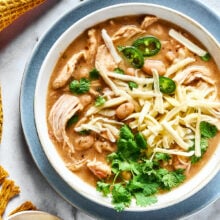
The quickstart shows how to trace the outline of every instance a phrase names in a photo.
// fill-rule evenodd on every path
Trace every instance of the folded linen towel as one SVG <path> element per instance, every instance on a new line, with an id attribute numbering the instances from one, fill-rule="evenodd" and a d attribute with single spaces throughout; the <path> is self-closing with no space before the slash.
<path id="1" fill-rule="evenodd" d="M 20 16 L 26 12 L 30 10 L 44 2 L 46 0 L 0 0 L 0 31 L 1 31 L 9 25 Z"/>

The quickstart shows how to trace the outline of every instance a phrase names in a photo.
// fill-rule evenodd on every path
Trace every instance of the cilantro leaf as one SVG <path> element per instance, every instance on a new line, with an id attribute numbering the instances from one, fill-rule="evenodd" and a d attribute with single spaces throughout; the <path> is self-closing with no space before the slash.
<path id="1" fill-rule="evenodd" d="M 171 159 L 170 155 L 165 153 L 161 153 L 157 152 L 154 157 L 154 160 L 157 161 L 167 161 Z"/>
<path id="2" fill-rule="evenodd" d="M 206 151 L 207 151 L 208 145 L 208 138 L 202 137 L 201 136 L 200 143 L 201 151 L 201 155 L 202 156 L 198 157 L 194 155 L 192 155 L 190 159 L 191 159 L 192 164 L 194 164 L 201 160 L 201 159 Z M 195 143 L 189 150 L 189 151 L 191 150 L 195 150 Z"/>
<path id="3" fill-rule="evenodd" d="M 95 101 L 95 106 L 98 107 L 104 105 L 104 104 L 106 101 L 104 97 L 102 96 L 98 96 Z"/>
<path id="4" fill-rule="evenodd" d="M 183 171 L 177 170 L 179 171 L 173 171 L 169 172 L 162 177 L 162 182 L 164 186 L 165 189 L 169 190 L 175 187 L 176 187 L 185 180 L 185 175 L 183 175 Z"/>
<path id="5" fill-rule="evenodd" d="M 90 87 L 90 82 L 89 80 L 85 78 L 81 78 L 78 82 L 78 80 L 74 80 L 70 82 L 69 87 L 70 91 L 73 93 L 79 94 L 83 94 L 89 91 Z"/>
<path id="6" fill-rule="evenodd" d="M 99 79 L 100 75 L 99 76 L 99 71 L 95 68 L 93 69 L 89 72 L 89 79 L 94 80 Z"/>
<path id="7" fill-rule="evenodd" d="M 201 159 L 206 151 L 207 151 L 208 145 L 208 140 L 212 138 L 217 134 L 218 130 L 216 126 L 205 121 L 202 121 L 200 124 L 200 131 L 201 135 L 200 142 L 201 151 L 201 155 L 200 157 L 194 156 L 196 155 L 191 156 L 191 160 L 192 164 L 194 164 L 201 160 Z M 195 150 L 195 144 L 189 149 L 190 150 Z"/>
<path id="8" fill-rule="evenodd" d="M 119 133 L 120 138 L 127 140 L 130 139 L 134 139 L 134 135 L 129 127 L 130 126 L 124 125 L 123 125 L 120 130 L 120 135 Z"/>
<path id="9" fill-rule="evenodd" d="M 112 193 L 113 201 L 112 201 L 117 211 L 121 211 L 125 209 L 124 208 L 129 206 L 131 202 L 131 197 L 132 199 L 131 193 L 120 183 L 118 183 L 113 186 Z"/>
<path id="10" fill-rule="evenodd" d="M 150 160 L 145 159 L 144 161 L 143 159 L 144 163 L 142 165 L 142 169 L 143 173 L 145 173 L 153 169 L 153 162 Z"/>
<path id="11" fill-rule="evenodd" d="M 138 84 L 132 81 L 131 81 L 127 83 L 129 84 L 128 85 L 131 91 L 132 90 L 134 89 L 132 88 L 138 88 Z"/>
<path id="12" fill-rule="evenodd" d="M 120 138 L 117 142 L 117 144 L 118 152 L 122 151 L 123 152 L 125 150 L 127 150 L 127 140 L 122 138 Z"/>
<path id="13" fill-rule="evenodd" d="M 112 162 L 114 160 L 118 160 L 119 159 L 119 155 L 115 152 L 112 153 L 107 156 L 107 160 L 108 162 Z"/>
<path id="14" fill-rule="evenodd" d="M 144 190 L 143 191 L 144 195 L 148 196 L 153 195 L 158 192 L 159 185 L 156 183 L 146 183 L 144 186 Z"/>
<path id="15" fill-rule="evenodd" d="M 79 116 L 77 115 L 73 115 L 67 122 L 66 126 L 67 128 L 71 126 L 71 125 L 75 123 L 79 120 Z"/>
<path id="16" fill-rule="evenodd" d="M 199 57 L 202 59 L 202 60 L 207 62 L 208 61 L 212 58 L 211 57 L 210 53 L 207 52 L 205 55 Z"/>
<path id="17" fill-rule="evenodd" d="M 114 71 L 116 73 L 121 74 L 125 74 L 123 69 L 119 68 L 115 68 Z"/>
<path id="18" fill-rule="evenodd" d="M 218 130 L 216 126 L 205 121 L 202 121 L 200 124 L 200 128 L 201 136 L 208 138 L 212 138 L 217 134 Z"/>
<path id="19" fill-rule="evenodd" d="M 78 132 L 80 135 L 89 135 L 91 131 L 92 130 L 88 130 L 84 129 L 86 130 L 82 130 Z"/>
<path id="20" fill-rule="evenodd" d="M 135 135 L 135 141 L 138 147 L 144 149 L 146 149 L 147 145 L 147 143 L 143 135 L 139 132 L 136 134 Z"/>
<path id="21" fill-rule="evenodd" d="M 130 192 L 134 191 L 133 192 L 139 191 L 141 190 L 142 191 L 144 187 L 144 184 L 139 180 L 143 178 L 140 178 L 141 175 L 136 175 L 138 176 L 134 176 L 133 179 L 131 179 L 128 185 L 129 190 Z"/>
<path id="22" fill-rule="evenodd" d="M 110 192 L 110 184 L 106 183 L 102 181 L 98 181 L 97 183 L 96 190 L 103 193 L 104 196 L 107 196 Z"/>
<path id="23" fill-rule="evenodd" d="M 153 195 L 154 196 L 147 196 L 140 192 L 136 192 L 138 193 L 135 193 L 136 203 L 138 205 L 144 207 L 148 205 L 151 205 L 157 202 L 157 197 Z"/>
<path id="24" fill-rule="evenodd" d="M 136 176 L 129 182 L 128 187 L 130 192 L 141 192 L 146 196 L 154 195 L 154 194 L 158 192 L 159 186 L 157 183 L 148 182 L 145 176 L 141 174 Z"/>

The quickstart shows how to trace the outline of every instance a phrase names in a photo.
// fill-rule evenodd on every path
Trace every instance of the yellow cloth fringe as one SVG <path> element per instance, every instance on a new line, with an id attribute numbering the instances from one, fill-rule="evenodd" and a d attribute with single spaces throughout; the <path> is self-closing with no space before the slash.
<path id="1" fill-rule="evenodd" d="M 9 180 L 7 179 L 3 181 L 2 187 L 0 193 L 0 216 L 2 216 L 10 199 L 11 199 L 20 193 L 20 188 L 17 186 L 15 184 L 13 180 Z"/>
<path id="2" fill-rule="evenodd" d="M 0 31 L 2 30 L 13 22 L 13 21 L 26 12 L 32 9 L 45 1 L 46 0 L 0 0 Z"/>
<path id="3" fill-rule="evenodd" d="M 3 123 L 3 111 L 2 102 L 1 87 L 0 88 L 0 144 L 1 142 L 2 135 Z"/>
<path id="4" fill-rule="evenodd" d="M 1 165 L 0 168 L 0 186 L 4 181 L 7 176 L 8 178 L 8 173 Z"/>
<path id="5" fill-rule="evenodd" d="M 29 201 L 27 201 L 25 202 L 11 212 L 10 212 L 9 216 L 14 214 L 18 212 L 30 210 L 37 210 L 36 206 L 35 206 Z"/>

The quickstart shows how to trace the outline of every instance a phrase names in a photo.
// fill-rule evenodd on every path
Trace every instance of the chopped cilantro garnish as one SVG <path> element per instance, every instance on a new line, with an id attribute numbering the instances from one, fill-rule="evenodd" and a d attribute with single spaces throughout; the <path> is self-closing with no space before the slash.
<path id="1" fill-rule="evenodd" d="M 177 171 L 167 172 L 167 174 L 163 175 L 162 180 L 163 188 L 167 189 L 168 190 L 169 190 L 177 186 L 185 180 L 185 175 L 183 175 L 183 170 L 175 170 Z"/>
<path id="2" fill-rule="evenodd" d="M 94 69 L 92 69 L 89 73 L 89 77 L 91 80 L 95 80 L 99 78 L 100 77 L 99 72 L 95 67 Z"/>
<path id="3" fill-rule="evenodd" d="M 207 52 L 205 55 L 200 57 L 203 61 L 209 61 L 211 59 L 211 55 Z"/>
<path id="4" fill-rule="evenodd" d="M 154 161 L 167 161 L 171 159 L 170 155 L 165 153 L 161 153 L 157 152 L 154 157 Z"/>
<path id="5" fill-rule="evenodd" d="M 67 128 L 71 126 L 71 125 L 75 123 L 79 120 L 79 116 L 77 115 L 73 115 L 67 122 L 67 126 L 66 124 Z"/>
<path id="6" fill-rule="evenodd" d="M 218 130 L 216 126 L 205 121 L 202 121 L 200 124 L 200 128 L 201 136 L 208 138 L 212 138 L 217 134 Z"/>
<path id="7" fill-rule="evenodd" d="M 117 151 L 108 155 L 107 159 L 111 166 L 113 177 L 113 182 L 109 184 L 110 183 L 97 182 L 97 190 L 106 195 L 110 193 L 112 196 L 112 203 L 117 211 L 122 211 L 130 205 L 132 199 L 136 199 L 136 204 L 140 206 L 146 206 L 157 202 L 156 192 L 157 193 L 162 190 L 169 190 L 176 187 L 184 181 L 185 175 L 183 174 L 184 170 L 180 169 L 171 171 L 167 169 L 158 167 L 159 161 L 166 161 L 170 159 L 170 156 L 166 154 L 156 153 L 153 160 L 149 160 L 146 156 L 144 149 L 147 149 L 147 142 L 142 133 L 133 133 L 127 125 L 123 125 L 120 130 L 119 138 L 117 142 Z M 124 173 L 127 173 L 129 178 L 124 178 Z"/>
<path id="8" fill-rule="evenodd" d="M 125 139 L 126 140 L 130 139 L 134 139 L 134 135 L 129 127 L 130 126 L 124 125 L 123 125 L 120 130 L 120 139 Z"/>
<path id="9" fill-rule="evenodd" d="M 124 74 L 124 70 L 120 68 L 116 68 L 115 67 L 114 72 L 120 74 Z"/>
<path id="10" fill-rule="evenodd" d="M 146 149 L 147 143 L 143 135 L 139 132 L 135 135 L 135 141 L 139 148 Z"/>
<path id="11" fill-rule="evenodd" d="M 78 80 L 74 80 L 70 82 L 69 87 L 70 91 L 77 94 L 83 94 L 89 91 L 90 86 L 90 82 L 89 80 L 85 78 L 81 78 L 78 82 Z"/>
<path id="12" fill-rule="evenodd" d="M 143 207 L 150 205 L 151 205 L 157 202 L 157 197 L 155 195 L 149 196 L 147 196 L 141 192 L 138 192 L 134 194 L 134 195 L 136 199 L 136 204 Z"/>
<path id="13" fill-rule="evenodd" d="M 128 85 L 131 90 L 133 90 L 133 88 L 138 88 L 138 84 L 132 81 L 130 81 L 129 83 L 128 81 Z"/>
<path id="14" fill-rule="evenodd" d="M 217 134 L 218 130 L 216 126 L 205 121 L 202 121 L 200 124 L 200 133 L 201 135 L 200 139 L 201 155 L 200 157 L 194 156 L 196 155 L 191 156 L 191 161 L 193 164 L 198 162 L 202 158 L 204 154 L 207 150 L 208 146 L 208 140 L 212 138 Z M 188 150 L 195 150 L 195 145 L 194 145 Z"/>
<path id="15" fill-rule="evenodd" d="M 106 101 L 104 97 L 102 96 L 98 96 L 95 101 L 95 106 L 98 107 L 104 105 L 104 104 Z"/>
<path id="16" fill-rule="evenodd" d="M 91 131 L 89 130 L 82 130 L 78 132 L 80 133 L 78 134 L 85 135 L 89 135 Z"/>
<path id="17" fill-rule="evenodd" d="M 97 191 L 102 192 L 104 196 L 107 196 L 110 192 L 110 184 L 106 183 L 102 181 L 98 181 L 97 184 L 97 188 L 96 186 Z"/>
<path id="18" fill-rule="evenodd" d="M 192 164 L 194 164 L 198 162 L 202 158 L 204 154 L 207 150 L 208 146 L 208 138 L 202 137 L 201 136 L 200 143 L 201 151 L 201 155 L 200 157 L 194 156 L 196 155 L 191 156 L 191 160 Z M 195 145 L 194 145 L 188 150 L 195 150 Z"/>
<path id="19" fill-rule="evenodd" d="M 124 208 L 130 205 L 131 199 L 132 198 L 131 194 L 126 187 L 125 187 L 120 183 L 118 183 L 113 186 L 112 193 L 113 201 L 112 201 L 115 206 L 115 208 L 117 211 L 121 211 L 125 209 Z"/>

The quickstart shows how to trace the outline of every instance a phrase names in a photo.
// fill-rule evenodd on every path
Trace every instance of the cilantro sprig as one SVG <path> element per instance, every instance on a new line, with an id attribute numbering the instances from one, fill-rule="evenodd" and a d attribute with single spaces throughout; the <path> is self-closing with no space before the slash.
<path id="1" fill-rule="evenodd" d="M 215 137 L 218 131 L 217 127 L 209 122 L 203 121 L 201 122 L 200 123 L 200 135 L 201 133 L 200 141 L 201 155 L 200 157 L 194 156 L 196 155 L 191 156 L 191 162 L 194 164 L 201 160 L 201 159 L 207 150 L 208 148 L 209 143 L 209 139 Z M 189 149 L 190 150 L 195 150 L 195 144 Z"/>
<path id="2" fill-rule="evenodd" d="M 153 160 L 148 159 L 146 155 L 147 143 L 142 133 L 133 133 L 127 125 L 123 125 L 120 130 L 119 138 L 117 142 L 117 151 L 110 154 L 107 158 L 111 166 L 113 177 L 113 181 L 107 180 L 104 183 L 104 180 L 97 182 L 97 190 L 103 193 L 104 196 L 111 194 L 112 198 L 112 203 L 117 211 L 122 211 L 131 204 L 132 199 L 135 199 L 138 206 L 145 206 L 153 204 L 157 202 L 156 194 L 162 190 L 170 190 L 182 183 L 185 179 L 184 170 L 181 169 L 170 171 L 159 166 L 160 162 L 167 161 L 171 158 L 168 154 L 156 153 Z M 126 175 L 130 178 L 125 178 L 125 173 Z"/>
<path id="3" fill-rule="evenodd" d="M 96 68 L 92 69 L 89 73 L 89 79 L 91 80 L 95 80 L 99 79 L 100 75 L 98 70 Z"/>
<path id="4" fill-rule="evenodd" d="M 98 96 L 95 101 L 95 106 L 98 107 L 104 105 L 104 104 L 106 101 L 106 99 L 102 96 Z"/>
<path id="5" fill-rule="evenodd" d="M 128 85 L 131 91 L 132 90 L 134 89 L 132 88 L 138 88 L 138 84 L 136 82 L 131 81 L 127 83 L 129 84 Z"/>
<path id="6" fill-rule="evenodd" d="M 67 123 L 66 127 L 69 128 L 72 124 L 76 123 L 79 119 L 79 115 L 73 115 L 67 122 Z"/>
<path id="7" fill-rule="evenodd" d="M 72 93 L 79 94 L 83 94 L 88 92 L 90 88 L 90 80 L 89 80 L 85 78 L 81 78 L 80 80 L 74 80 L 70 82 L 69 87 L 69 88 Z"/>

